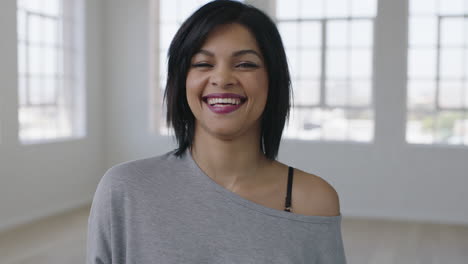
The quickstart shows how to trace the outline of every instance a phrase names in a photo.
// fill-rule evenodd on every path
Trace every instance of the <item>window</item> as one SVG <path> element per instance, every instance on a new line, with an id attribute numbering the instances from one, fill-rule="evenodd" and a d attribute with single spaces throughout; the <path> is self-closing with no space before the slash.
<path id="1" fill-rule="evenodd" d="M 83 41 L 80 11 L 83 10 L 83 2 L 74 0 L 17 0 L 18 63 L 19 138 L 22 143 L 37 143 L 46 141 L 85 136 L 84 110 Z"/>
<path id="2" fill-rule="evenodd" d="M 284 42 L 290 67 L 294 94 L 294 103 L 289 122 L 284 137 L 311 140 L 341 140 L 363 142 L 372 141 L 374 128 L 372 100 L 373 74 L 373 30 L 376 11 L 376 0 L 329 0 L 325 1 L 287 0 L 276 0 L 276 15 L 278 26 Z"/>
<path id="3" fill-rule="evenodd" d="M 462 0 L 430 0 L 411 0 L 410 5 L 408 58 L 408 99 L 407 103 L 408 109 L 406 138 L 409 143 L 430 144 L 445 144 L 468 145 L 468 1 Z"/>

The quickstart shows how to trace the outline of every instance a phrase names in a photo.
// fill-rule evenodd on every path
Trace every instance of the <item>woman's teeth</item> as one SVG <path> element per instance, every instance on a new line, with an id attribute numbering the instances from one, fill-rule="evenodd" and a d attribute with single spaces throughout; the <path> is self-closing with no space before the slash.
<path id="1" fill-rule="evenodd" d="M 237 105 L 241 103 L 241 100 L 238 98 L 208 98 L 207 102 L 211 105 L 220 104 L 228 104 Z"/>

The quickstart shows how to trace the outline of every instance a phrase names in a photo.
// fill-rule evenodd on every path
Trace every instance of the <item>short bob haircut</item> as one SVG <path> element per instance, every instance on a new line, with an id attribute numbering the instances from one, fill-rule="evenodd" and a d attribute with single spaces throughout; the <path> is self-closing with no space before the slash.
<path id="1" fill-rule="evenodd" d="M 180 156 L 192 145 L 195 131 L 195 118 L 188 104 L 186 96 L 186 80 L 193 56 L 201 48 L 209 34 L 218 26 L 235 23 L 245 26 L 255 38 L 263 55 L 268 75 L 268 89 L 267 102 L 261 118 L 261 130 L 260 147 L 262 152 L 268 159 L 273 160 L 277 157 L 282 134 L 286 121 L 289 115 L 290 103 L 290 76 L 286 56 L 280 35 L 275 24 L 266 14 L 254 7 L 236 1 L 222 0 L 217 0 L 202 6 L 185 21 L 177 32 L 171 43 L 168 54 L 168 75 L 164 97 L 167 107 L 167 124 L 174 127 L 178 147 L 175 155 Z"/>

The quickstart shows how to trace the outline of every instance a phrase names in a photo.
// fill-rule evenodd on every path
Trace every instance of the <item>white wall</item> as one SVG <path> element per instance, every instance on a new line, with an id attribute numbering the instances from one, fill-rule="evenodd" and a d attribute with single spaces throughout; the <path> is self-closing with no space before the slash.
<path id="1" fill-rule="evenodd" d="M 171 138 L 158 136 L 151 132 L 149 121 L 152 118 L 150 114 L 151 108 L 150 77 L 150 49 L 148 32 L 150 28 L 149 17 L 150 0 L 135 0 L 131 1 L 121 0 L 107 0 L 105 11 L 105 56 L 104 69 L 107 105 L 106 110 L 106 133 L 105 141 L 107 157 L 106 161 L 107 167 L 123 161 L 164 153 L 174 148 Z"/>
<path id="2" fill-rule="evenodd" d="M 406 34 L 407 0 L 380 0 L 379 15 L 376 27 L 375 86 L 376 133 L 374 142 L 370 144 L 336 143 L 289 141 L 283 142 L 279 156 L 280 160 L 321 176 L 334 185 L 340 195 L 343 216 L 396 219 L 468 224 L 468 148 L 406 145 L 404 141 L 405 117 Z M 106 88 L 110 101 L 107 107 L 107 131 L 106 136 L 107 166 L 126 160 L 164 153 L 175 147 L 171 139 L 150 134 L 148 129 L 149 111 L 148 87 L 149 74 L 148 17 L 149 0 L 126 1 L 122 0 L 114 0 L 111 5 L 107 0 L 106 41 Z M 269 6 L 262 0 L 254 0 L 254 4 Z"/>
<path id="3" fill-rule="evenodd" d="M 77 140 L 36 145 L 22 145 L 18 143 L 17 134 L 18 127 L 17 118 L 16 27 L 16 0 L 1 0 L 0 6 L 0 130 L 0 231 L 45 216 L 89 203 L 95 190 L 97 182 L 104 172 L 103 136 L 102 87 L 101 37 L 102 33 L 101 1 L 87 0 L 86 33 L 86 62 L 87 121 L 88 133 L 86 138 Z"/>

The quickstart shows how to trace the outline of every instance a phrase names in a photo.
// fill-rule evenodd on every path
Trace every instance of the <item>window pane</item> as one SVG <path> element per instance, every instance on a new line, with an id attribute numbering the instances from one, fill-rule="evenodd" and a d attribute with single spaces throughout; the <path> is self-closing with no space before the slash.
<path id="1" fill-rule="evenodd" d="M 40 1 L 43 5 L 43 13 L 46 14 L 53 16 L 57 16 L 62 14 L 61 13 L 60 8 L 61 8 L 60 4 L 60 0 L 47 0 L 45 1 Z"/>
<path id="2" fill-rule="evenodd" d="M 167 73 L 167 50 L 162 50 L 159 54 L 160 63 L 159 61 L 160 72 L 161 74 L 166 75 Z"/>
<path id="3" fill-rule="evenodd" d="M 348 16 L 349 13 L 349 9 L 348 4 L 351 2 L 347 0 L 328 0 L 323 2 L 327 3 L 326 4 L 326 16 L 331 17 L 344 17 Z"/>
<path id="4" fill-rule="evenodd" d="M 42 49 L 44 62 L 43 60 L 41 69 L 41 73 L 48 75 L 52 75 L 56 74 L 58 69 L 57 65 L 58 61 L 57 53 L 57 49 L 48 47 L 50 48 L 44 48 Z"/>
<path id="5" fill-rule="evenodd" d="M 44 87 L 42 78 L 34 77 L 30 77 L 28 83 L 28 103 L 33 104 L 41 104 L 43 101 L 42 91 L 43 87 Z"/>
<path id="6" fill-rule="evenodd" d="M 343 78 L 348 76 L 349 75 L 348 68 L 348 54 L 346 50 L 334 49 L 328 49 L 327 54 L 327 78 Z"/>
<path id="7" fill-rule="evenodd" d="M 327 46 L 330 47 L 336 48 L 337 47 L 345 47 L 349 45 L 349 26 L 347 22 L 348 21 L 330 21 L 327 25 Z"/>
<path id="8" fill-rule="evenodd" d="M 373 34 L 372 21 L 358 20 L 356 21 L 352 21 L 350 22 L 351 30 L 351 45 L 354 47 L 363 47 L 367 48 L 372 47 L 373 43 Z"/>
<path id="9" fill-rule="evenodd" d="M 17 29 L 18 39 L 21 40 L 25 40 L 26 36 L 26 17 L 25 12 L 21 11 L 17 12 Z"/>
<path id="10" fill-rule="evenodd" d="M 59 116 L 58 109 L 54 107 L 45 107 L 37 108 L 39 107 L 29 108 L 24 108 L 20 109 L 19 113 L 20 127 L 20 138 L 24 139 L 33 140 L 37 140 L 55 138 L 59 136 L 57 128 L 57 117 Z"/>
<path id="11" fill-rule="evenodd" d="M 321 24 L 317 22 L 302 22 L 304 23 L 300 23 L 300 29 L 299 33 L 300 39 L 301 40 L 300 45 L 301 47 L 314 48 L 320 48 L 321 46 L 322 39 L 321 30 Z"/>
<path id="12" fill-rule="evenodd" d="M 329 110 L 324 113 L 324 117 L 322 125 L 323 138 L 327 140 L 344 140 L 348 139 L 349 127 L 349 121 L 346 115 L 346 110 L 339 108 Z"/>
<path id="13" fill-rule="evenodd" d="M 283 22 L 278 24 L 278 26 L 282 39 L 285 48 L 296 48 L 298 45 L 298 24 L 293 22 Z"/>
<path id="14" fill-rule="evenodd" d="M 41 90 L 41 100 L 43 104 L 56 104 L 57 102 L 56 97 L 57 99 L 57 80 L 54 78 L 49 78 L 44 78 L 43 81 L 43 86 Z"/>
<path id="15" fill-rule="evenodd" d="M 410 7 L 410 11 L 411 15 L 417 15 L 415 14 L 422 15 L 432 15 L 436 14 L 437 10 L 437 5 L 440 0 L 411 0 L 409 1 Z"/>
<path id="16" fill-rule="evenodd" d="M 441 78 L 457 78 L 461 79 L 463 75 L 463 70 L 464 66 L 463 65 L 464 53 L 463 49 L 452 49 L 446 48 L 441 50 Z"/>
<path id="17" fill-rule="evenodd" d="M 430 144 L 434 142 L 435 117 L 431 114 L 420 112 L 410 112 L 408 118 L 407 126 L 406 131 L 406 138 L 409 143 L 426 144 Z"/>
<path id="18" fill-rule="evenodd" d="M 315 105 L 319 103 L 320 95 L 320 84 L 318 80 L 309 80 L 305 79 L 307 80 L 299 80 L 295 82 L 295 86 L 293 87 L 294 95 L 294 104 L 297 105 Z"/>
<path id="19" fill-rule="evenodd" d="M 441 44 L 444 46 L 452 46 L 461 47 L 463 43 L 464 30 L 468 30 L 463 28 L 464 26 L 464 19 L 462 18 L 446 18 L 441 21 Z"/>
<path id="20" fill-rule="evenodd" d="M 413 78 L 433 78 L 436 74 L 436 49 L 409 49 L 409 63 L 408 67 L 409 75 Z"/>
<path id="21" fill-rule="evenodd" d="M 43 42 L 43 31 L 44 25 L 43 18 L 42 20 L 39 16 L 31 15 L 27 17 L 28 19 L 28 30 L 27 32 L 29 41 L 35 43 L 35 44 Z"/>
<path id="22" fill-rule="evenodd" d="M 160 52 L 159 57 L 160 62 L 159 67 L 159 87 L 164 90 L 166 85 L 167 79 L 167 67 L 168 69 L 167 62 L 167 50 Z"/>
<path id="23" fill-rule="evenodd" d="M 410 19 L 409 28 L 409 34 L 410 46 L 435 47 L 437 43 L 437 21 L 435 17 L 415 17 Z"/>
<path id="24" fill-rule="evenodd" d="M 373 138 L 374 127 L 373 122 L 373 115 L 372 111 L 366 110 L 348 110 L 348 119 L 349 139 L 359 142 L 364 142 L 371 141 Z"/>
<path id="25" fill-rule="evenodd" d="M 464 108 L 467 108 L 468 110 L 468 79 L 465 79 L 463 94 L 464 92 Z"/>
<path id="26" fill-rule="evenodd" d="M 439 0 L 440 9 L 439 10 L 440 14 L 445 15 L 451 15 L 458 14 L 462 14 L 464 9 L 464 1 L 466 0 Z"/>
<path id="27" fill-rule="evenodd" d="M 468 49 L 468 19 L 465 19 L 464 24 L 464 29 L 465 29 L 463 34 L 464 36 L 464 42 L 465 46 L 464 44 L 465 49 Z M 468 8 L 468 3 L 467 5 L 467 10 Z M 466 13 L 468 14 L 468 9 Z"/>
<path id="28" fill-rule="evenodd" d="M 170 22 L 175 23 L 177 20 L 177 16 L 175 15 L 179 12 L 177 12 L 177 1 L 171 0 L 173 1 L 159 1 L 160 3 L 160 21 L 164 23 L 168 23 Z"/>
<path id="29" fill-rule="evenodd" d="M 411 80 L 408 84 L 408 107 L 412 109 L 418 108 L 419 109 L 434 109 L 435 97 L 435 91 L 436 93 L 435 85 L 435 81 L 427 80 Z"/>
<path id="30" fill-rule="evenodd" d="M 28 11 L 37 13 L 41 13 L 46 15 L 55 16 L 61 15 L 61 5 L 60 0 L 21 0 L 20 2 L 19 0 L 17 6 L 21 8 L 27 9 Z"/>
<path id="31" fill-rule="evenodd" d="M 299 9 L 298 4 L 299 0 L 290 1 L 292 0 L 277 0 L 276 3 L 277 6 L 276 11 L 277 17 L 280 19 L 293 19 L 298 17 L 298 13 Z"/>
<path id="32" fill-rule="evenodd" d="M 370 78 L 372 75 L 372 52 L 366 49 L 352 49 L 350 54 L 351 58 L 351 74 L 352 78 Z"/>
<path id="33" fill-rule="evenodd" d="M 58 35 L 57 37 L 58 31 L 58 26 L 57 21 L 49 19 L 44 19 L 43 22 L 43 41 L 48 44 L 57 44 L 58 40 L 57 41 Z"/>
<path id="34" fill-rule="evenodd" d="M 20 42 L 19 44 L 18 42 L 18 72 L 21 74 L 25 74 L 27 70 L 26 67 L 26 50 L 27 48 L 24 42 Z"/>
<path id="35" fill-rule="evenodd" d="M 455 134 L 455 124 L 461 122 L 458 120 L 463 120 L 464 116 L 462 112 L 452 111 L 441 111 L 436 115 L 435 126 L 436 130 L 435 131 L 435 139 L 437 143 L 452 144 L 457 144 L 461 143 L 460 137 L 463 136 Z"/>
<path id="36" fill-rule="evenodd" d="M 351 98 L 350 102 L 349 102 L 351 106 L 368 106 L 370 105 L 372 101 L 371 96 L 372 95 L 371 90 L 371 85 L 369 81 L 352 81 L 351 84 L 351 91 L 350 89 Z"/>
<path id="37" fill-rule="evenodd" d="M 25 8 L 29 11 L 34 12 L 43 12 L 44 10 L 42 1 L 34 0 L 22 0 L 20 4 L 21 6 Z"/>
<path id="38" fill-rule="evenodd" d="M 37 74 L 35 75 L 42 73 L 43 68 L 44 58 L 42 50 L 39 46 L 34 46 L 30 45 L 27 51 L 27 57 L 29 69 L 28 69 L 30 74 Z"/>
<path id="39" fill-rule="evenodd" d="M 450 145 L 451 144 L 464 144 L 468 145 L 468 116 L 466 112 L 465 113 L 461 112 L 457 112 L 458 115 L 454 121 L 453 126 L 453 132 L 452 136 L 448 139 Z"/>
<path id="40" fill-rule="evenodd" d="M 160 49 L 164 49 L 165 50 L 169 49 L 170 44 L 174 36 L 178 29 L 178 24 L 172 23 L 166 23 L 163 28 L 162 26 L 160 29 Z"/>
<path id="41" fill-rule="evenodd" d="M 285 131 L 285 137 L 301 139 L 308 140 L 317 140 L 321 138 L 321 132 L 322 114 L 320 109 L 312 108 L 292 108 L 291 114 L 287 128 Z"/>
<path id="42" fill-rule="evenodd" d="M 323 17 L 325 12 L 324 9 L 324 1 L 317 1 L 303 0 L 301 1 L 300 12 L 300 17 L 303 18 L 319 18 Z M 288 1 L 283 1 L 286 2 Z"/>
<path id="43" fill-rule="evenodd" d="M 180 3 L 179 7 L 180 9 L 180 15 L 179 19 L 183 21 L 183 20 L 191 15 L 200 5 L 199 1 L 195 0 L 181 0 Z"/>
<path id="44" fill-rule="evenodd" d="M 452 108 L 458 108 L 463 107 L 463 99 L 462 95 L 463 91 L 463 83 L 459 82 L 449 81 L 441 81 L 440 85 L 439 98 L 439 102 L 441 107 Z"/>
<path id="45" fill-rule="evenodd" d="M 375 0 L 353 0 L 352 3 L 352 14 L 353 16 L 362 17 L 372 17 L 376 15 L 377 11 L 377 1 Z"/>
<path id="46" fill-rule="evenodd" d="M 326 101 L 327 105 L 334 106 L 341 106 L 348 105 L 349 82 L 346 80 L 328 80 L 326 84 Z"/>
<path id="47" fill-rule="evenodd" d="M 286 52 L 288 63 L 288 65 L 291 71 L 290 76 L 291 74 L 291 78 L 295 78 L 299 77 L 299 61 L 297 57 L 297 51 L 294 49 L 287 49 Z"/>
<path id="48" fill-rule="evenodd" d="M 303 79 L 304 77 L 311 78 L 317 78 L 320 76 L 321 64 L 321 54 L 319 50 L 303 50 L 301 51 L 300 62 L 300 70 L 299 74 Z"/>
<path id="49" fill-rule="evenodd" d="M 26 104 L 27 95 L 26 92 L 26 80 L 24 76 L 19 76 L 18 83 L 18 102 L 20 106 Z"/>

